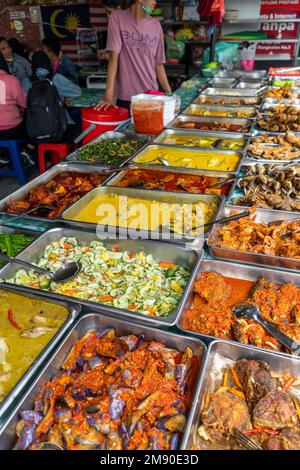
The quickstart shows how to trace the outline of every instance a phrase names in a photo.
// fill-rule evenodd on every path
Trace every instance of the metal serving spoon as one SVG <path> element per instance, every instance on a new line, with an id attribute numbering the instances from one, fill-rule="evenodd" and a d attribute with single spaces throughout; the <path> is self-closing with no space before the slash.
<path id="1" fill-rule="evenodd" d="M 183 235 L 188 235 L 190 232 L 200 228 L 204 228 L 217 224 L 222 224 L 235 220 L 251 215 L 250 214 L 249 210 L 241 213 L 232 216 L 226 217 L 203 224 L 192 228 L 187 230 Z M 162 230 L 166 229 L 170 231 L 171 231 L 171 228 L 167 226 L 163 225 L 160 226 Z"/>
<path id="2" fill-rule="evenodd" d="M 16 220 L 23 218 L 25 216 L 29 215 L 29 214 L 41 209 L 50 210 L 54 209 L 54 207 L 48 205 L 44 205 L 40 204 L 21 214 L 19 214 L 15 216 L 15 214 L 11 214 L 10 213 L 11 217 L 0 222 L 0 226 L 7 224 L 5 223 L 13 222 Z"/>
<path id="3" fill-rule="evenodd" d="M 81 264 L 73 261 L 71 262 L 67 262 L 60 268 L 54 272 L 38 267 L 32 264 L 19 259 L 10 257 L 1 253 L 0 254 L 0 259 L 12 263 L 20 264 L 21 265 L 34 270 L 51 277 L 53 281 L 57 282 L 57 283 L 66 281 L 71 279 L 76 276 L 80 272 L 82 267 Z"/>
<path id="4" fill-rule="evenodd" d="M 130 164 L 122 166 L 113 166 L 109 168 L 107 168 L 101 169 L 101 174 L 109 174 L 122 171 L 127 170 L 133 167 L 146 166 L 156 161 L 159 161 L 162 165 L 163 166 L 170 166 L 169 162 L 165 159 L 161 157 L 159 157 L 144 163 L 134 162 Z"/>
<path id="5" fill-rule="evenodd" d="M 300 233 L 300 229 L 296 229 L 298 230 L 290 231 L 289 231 L 282 235 L 280 237 L 281 240 L 284 240 L 294 235 L 295 234 Z"/>
<path id="6" fill-rule="evenodd" d="M 236 304 L 232 311 L 237 318 L 244 318 L 255 321 L 261 325 L 275 338 L 283 345 L 296 355 L 300 355 L 300 343 L 298 343 L 275 327 L 269 322 L 263 318 L 258 308 L 254 303 L 246 303 Z"/>
<path id="7" fill-rule="evenodd" d="M 285 164 L 282 165 L 277 168 L 273 168 L 270 170 L 268 172 L 269 175 L 275 172 L 281 171 L 286 169 L 287 168 L 291 167 L 300 163 L 300 159 L 297 159 L 289 163 Z"/>

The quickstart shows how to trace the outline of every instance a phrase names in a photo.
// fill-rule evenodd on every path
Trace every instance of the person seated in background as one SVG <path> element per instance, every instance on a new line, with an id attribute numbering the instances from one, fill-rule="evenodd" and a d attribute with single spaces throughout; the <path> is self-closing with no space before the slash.
<path id="1" fill-rule="evenodd" d="M 26 60 L 30 62 L 32 53 L 31 52 L 29 48 L 24 44 L 23 44 L 16 38 L 14 37 L 7 40 L 12 49 L 14 54 L 18 55 L 18 56 L 22 57 Z"/>
<path id="2" fill-rule="evenodd" d="M 30 76 L 31 72 L 31 67 L 29 61 L 23 57 L 19 55 L 14 53 L 12 48 L 6 38 L 0 36 L 0 50 L 8 66 L 9 72 L 22 82 L 23 79 Z"/>
<path id="3" fill-rule="evenodd" d="M 42 40 L 43 45 L 43 49 L 49 58 L 52 66 L 52 73 L 58 73 L 75 82 L 77 82 L 78 78 L 78 74 L 75 66 L 71 60 L 68 55 L 62 53 L 60 44 L 58 40 L 54 38 L 46 38 Z"/>
<path id="4" fill-rule="evenodd" d="M 23 80 L 23 87 L 26 94 L 27 94 L 32 85 L 35 80 L 39 80 L 47 78 L 51 80 L 53 84 L 56 88 L 63 103 L 68 98 L 75 98 L 81 96 L 81 88 L 70 80 L 59 73 L 53 73 L 50 60 L 47 54 L 41 51 L 36 51 L 32 57 L 32 75 L 30 79 Z M 74 140 L 81 132 L 81 127 L 77 125 L 76 126 L 66 109 L 68 124 L 68 129 L 64 138 L 63 141 L 71 144 Z"/>
<path id="5" fill-rule="evenodd" d="M 27 139 L 26 128 L 24 120 L 24 111 L 26 107 L 26 97 L 20 81 L 15 76 L 11 75 L 6 61 L 0 52 L 0 135 L 0 149 L 1 147 L 1 140 Z M 26 149 L 20 153 L 25 164 L 34 164 L 32 157 L 28 158 Z M 0 164 L 8 164 L 8 158 L 1 153 L 0 160 Z"/>

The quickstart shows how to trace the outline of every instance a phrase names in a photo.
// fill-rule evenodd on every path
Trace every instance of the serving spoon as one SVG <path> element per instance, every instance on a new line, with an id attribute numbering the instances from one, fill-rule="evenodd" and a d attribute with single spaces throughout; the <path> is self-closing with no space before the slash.
<path id="1" fill-rule="evenodd" d="M 243 302 L 245 303 L 237 304 L 233 309 L 233 314 L 238 318 L 243 319 L 254 320 L 262 326 L 275 338 L 283 345 L 296 355 L 300 355 L 300 343 L 296 342 L 291 338 L 275 327 L 269 322 L 263 318 L 258 308 L 255 304 L 251 303 Z"/>
<path id="2" fill-rule="evenodd" d="M 40 204 L 29 210 L 17 215 L 9 213 L 12 216 L 0 222 L 0 226 L 7 224 L 5 223 L 13 222 L 16 220 L 23 218 L 25 216 L 29 215 L 29 214 L 41 209 L 50 210 L 54 209 L 54 207 L 52 206 Z"/>
<path id="3" fill-rule="evenodd" d="M 47 275 L 52 278 L 52 280 L 58 283 L 66 281 L 71 279 L 77 275 L 81 271 L 82 267 L 80 263 L 72 261 L 64 263 L 64 265 L 56 271 L 52 272 L 43 268 L 41 268 L 32 264 L 19 259 L 10 257 L 1 253 L 0 254 L 0 259 L 12 263 L 18 264 L 28 268 L 32 269 L 41 273 Z"/>
<path id="4" fill-rule="evenodd" d="M 133 167 L 135 168 L 141 166 L 145 166 L 149 165 L 150 166 L 152 162 L 159 161 L 162 165 L 163 166 L 170 166 L 169 162 L 165 159 L 161 157 L 159 157 L 144 163 L 134 162 L 130 164 L 122 166 L 113 166 L 109 168 L 107 168 L 101 169 L 101 174 L 105 174 L 104 175 L 122 171 L 127 170 Z"/>
<path id="5" fill-rule="evenodd" d="M 235 220 L 251 215 L 250 214 L 249 210 L 241 213 L 232 216 L 226 217 L 216 220 L 188 229 L 183 235 L 186 235 L 190 233 L 190 232 L 200 228 L 204 228 L 217 224 L 222 224 Z M 165 225 L 161 225 L 161 229 L 166 229 L 170 231 L 171 231 L 171 228 Z"/>

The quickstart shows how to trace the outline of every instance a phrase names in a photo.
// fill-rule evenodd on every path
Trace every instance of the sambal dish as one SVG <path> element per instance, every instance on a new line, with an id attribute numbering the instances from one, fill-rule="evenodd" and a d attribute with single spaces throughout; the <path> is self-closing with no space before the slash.
<path id="1" fill-rule="evenodd" d="M 271 323 L 295 341 L 300 341 L 300 289 L 292 284 L 278 285 L 272 282 L 268 282 L 261 278 L 256 282 L 242 279 L 226 277 L 221 274 L 207 271 L 209 272 L 202 272 L 199 279 L 194 284 L 194 298 L 191 306 L 184 314 L 182 327 L 187 330 L 220 338 L 233 340 L 243 343 L 279 351 L 283 350 L 281 344 L 260 325 L 252 320 L 236 318 L 232 312 L 233 307 L 240 302 L 248 301 L 257 305 L 263 318 Z"/>
<path id="2" fill-rule="evenodd" d="M 224 180 L 219 177 L 212 177 L 204 174 L 200 175 L 177 173 L 143 169 L 133 169 L 125 172 L 119 181 L 111 182 L 112 186 L 133 188 L 149 190 L 171 191 L 201 194 L 222 194 L 226 195 L 230 192 L 231 183 L 225 184 L 218 187 L 218 182 L 221 184 Z"/>
<path id="3" fill-rule="evenodd" d="M 47 183 L 43 184 L 38 187 L 31 190 L 25 199 L 17 200 L 11 200 L 7 208 L 7 212 L 17 214 L 21 214 L 37 207 L 37 210 L 30 215 L 53 219 L 57 217 L 68 207 L 77 201 L 88 192 L 100 185 L 108 177 L 96 172 L 87 173 L 73 172 L 62 172 L 49 180 Z M 39 209 L 39 205 L 49 206 L 49 209 L 44 207 Z"/>
<path id="4" fill-rule="evenodd" d="M 18 438 L 14 448 L 20 450 L 42 450 L 44 442 L 51 443 L 64 450 L 176 450 L 185 427 L 196 373 L 198 368 L 198 361 L 191 348 L 187 347 L 183 352 L 168 348 L 164 343 L 145 339 L 144 335 L 138 336 L 133 335 L 117 336 L 115 330 L 110 328 L 103 330 L 90 330 L 76 342 L 56 375 L 44 385 L 34 400 L 33 409 L 21 411 L 16 430 Z"/>

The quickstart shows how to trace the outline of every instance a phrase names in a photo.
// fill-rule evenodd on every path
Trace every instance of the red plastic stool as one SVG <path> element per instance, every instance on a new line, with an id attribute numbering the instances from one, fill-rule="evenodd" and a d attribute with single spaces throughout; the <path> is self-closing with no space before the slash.
<path id="1" fill-rule="evenodd" d="M 41 174 L 46 171 L 45 153 L 48 152 L 50 155 L 52 166 L 58 163 L 70 153 L 71 145 L 66 143 L 46 143 L 42 144 L 38 144 L 38 150 L 39 170 Z"/>

